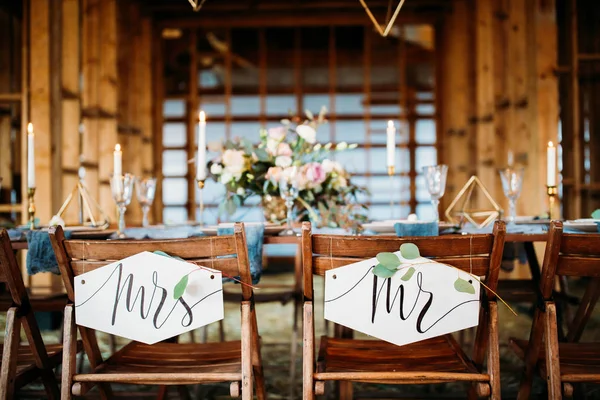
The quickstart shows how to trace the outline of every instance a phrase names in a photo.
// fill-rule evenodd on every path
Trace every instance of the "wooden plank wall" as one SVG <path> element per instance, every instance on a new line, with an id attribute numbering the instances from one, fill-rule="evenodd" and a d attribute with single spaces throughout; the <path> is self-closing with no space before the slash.
<path id="1" fill-rule="evenodd" d="M 448 189 L 443 208 L 447 207 L 469 176 L 475 174 L 481 179 L 493 197 L 504 209 L 508 208 L 497 169 L 506 166 L 508 151 L 513 151 L 515 164 L 525 166 L 525 181 L 517 212 L 521 215 L 537 215 L 547 211 L 546 183 L 546 146 L 549 141 L 558 142 L 558 85 L 556 76 L 557 56 L 555 2 L 542 0 L 527 2 L 516 0 L 454 0 L 453 11 L 439 28 L 444 33 L 439 36 L 439 65 L 446 73 L 439 92 L 442 99 L 439 112 L 444 144 L 444 161 L 449 164 Z M 479 207 L 486 206 L 486 202 L 480 196 L 475 203 Z M 476 21 L 472 27 L 463 22 L 469 20 Z"/>

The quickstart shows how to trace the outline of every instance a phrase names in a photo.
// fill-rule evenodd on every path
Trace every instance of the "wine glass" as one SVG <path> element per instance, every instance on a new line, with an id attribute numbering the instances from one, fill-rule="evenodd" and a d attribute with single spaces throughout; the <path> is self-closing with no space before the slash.
<path id="1" fill-rule="evenodd" d="M 112 175 L 110 182 L 112 195 L 114 200 L 117 205 L 119 217 L 117 235 L 120 239 L 126 236 L 124 234 L 125 226 L 125 221 L 124 217 L 126 208 L 130 203 L 132 198 L 135 178 L 133 175 L 127 173 L 123 175 Z"/>
<path id="2" fill-rule="evenodd" d="M 524 174 L 524 168 L 517 168 L 507 167 L 509 168 L 500 169 L 499 172 L 501 178 L 503 190 L 505 195 L 509 201 L 509 211 L 508 224 L 514 224 L 516 219 L 516 202 L 521 193 Z"/>
<path id="3" fill-rule="evenodd" d="M 287 210 L 286 218 L 287 224 L 287 228 L 279 235 L 284 236 L 296 236 L 297 234 L 293 228 L 293 206 L 299 194 L 298 183 L 296 177 L 295 167 L 289 174 L 282 174 L 284 175 L 279 182 L 279 186 L 280 194 L 285 203 Z"/>
<path id="4" fill-rule="evenodd" d="M 444 195 L 445 191 L 447 173 L 448 169 L 448 165 L 435 165 L 431 166 L 427 166 L 423 167 L 423 171 L 428 192 L 431 196 L 431 201 L 435 215 L 435 220 L 439 222 L 439 199 Z"/>
<path id="5" fill-rule="evenodd" d="M 138 202 L 141 204 L 143 215 L 142 226 L 146 227 L 150 226 L 148 218 L 148 213 L 153 202 L 155 196 L 156 186 L 156 178 L 153 177 L 145 178 L 136 177 L 136 193 Z"/>

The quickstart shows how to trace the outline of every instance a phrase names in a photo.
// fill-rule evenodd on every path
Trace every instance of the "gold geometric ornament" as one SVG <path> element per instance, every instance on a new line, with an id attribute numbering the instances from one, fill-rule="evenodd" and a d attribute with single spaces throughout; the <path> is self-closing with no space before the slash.
<path id="1" fill-rule="evenodd" d="M 445 215 L 449 221 L 462 227 L 467 221 L 478 228 L 483 228 L 500 217 L 501 208 L 494 200 L 477 176 L 472 176 L 463 187 L 446 210 Z M 476 190 L 482 194 L 488 201 L 491 209 L 478 209 L 472 208 L 472 195 Z"/>
<path id="2" fill-rule="evenodd" d="M 188 0 L 189 2 L 192 6 L 194 11 L 199 11 L 205 2 L 207 0 Z"/>
<path id="3" fill-rule="evenodd" d="M 387 37 L 405 1 L 406 0 L 400 0 L 394 12 L 385 29 L 383 29 L 381 24 L 378 23 L 371 11 L 365 2 L 365 0 L 359 0 L 359 1 L 365 10 L 369 18 L 370 18 L 378 32 L 382 37 Z"/>

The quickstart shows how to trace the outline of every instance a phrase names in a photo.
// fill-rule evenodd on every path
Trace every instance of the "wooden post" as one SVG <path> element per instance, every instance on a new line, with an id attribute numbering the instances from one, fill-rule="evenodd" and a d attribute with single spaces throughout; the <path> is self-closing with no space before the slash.
<path id="1" fill-rule="evenodd" d="M 50 9 L 51 3 L 46 0 L 31 0 L 30 29 L 30 120 L 34 127 L 35 137 L 36 201 L 36 215 L 43 224 L 47 223 L 53 214 L 52 193 L 53 189 L 52 164 L 52 142 L 50 96 L 50 45 L 51 41 L 50 34 Z M 24 169 L 24 177 L 26 182 L 26 169 Z M 26 212 L 23 217 L 27 218 Z"/>
<path id="2" fill-rule="evenodd" d="M 190 59 L 189 82 L 187 105 L 187 160 L 195 159 L 196 149 L 194 145 L 196 137 L 196 129 L 199 120 L 198 113 L 198 83 L 197 42 L 198 32 L 195 28 L 190 31 L 190 41 L 189 48 L 191 59 Z M 195 163 L 187 163 L 187 176 L 188 194 L 187 199 L 188 219 L 192 220 L 196 220 L 196 190 L 195 171 L 196 173 Z"/>
<path id="3" fill-rule="evenodd" d="M 164 67 L 162 57 L 164 43 L 160 33 L 160 29 L 154 26 L 152 30 L 152 68 L 153 94 L 154 101 L 153 114 L 152 136 L 153 140 L 154 168 L 154 176 L 156 176 L 158 182 L 153 209 L 155 223 L 162 222 L 162 211 L 163 207 L 162 194 L 162 188 L 163 176 L 162 167 L 163 113 L 164 91 Z"/>
<path id="4" fill-rule="evenodd" d="M 499 179 L 496 169 L 495 160 L 497 143 L 494 120 L 494 94 L 493 35 L 493 0 L 475 0 L 475 80 L 476 84 L 475 95 L 476 146 L 477 152 L 477 159 L 476 164 L 478 176 L 489 191 L 491 196 L 496 199 L 501 195 L 496 189 L 496 183 Z M 482 196 L 477 196 L 476 203 L 478 207 L 490 208 L 486 198 Z"/>

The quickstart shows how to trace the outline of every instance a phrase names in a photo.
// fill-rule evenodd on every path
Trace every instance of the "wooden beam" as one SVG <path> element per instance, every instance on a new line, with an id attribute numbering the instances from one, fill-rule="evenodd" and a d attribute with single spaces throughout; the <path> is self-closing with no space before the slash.
<path id="1" fill-rule="evenodd" d="M 46 0 L 31 0 L 30 27 L 30 102 L 30 120 L 34 127 L 35 137 L 36 207 L 36 215 L 43 224 L 47 223 L 53 214 L 53 206 L 52 151 L 51 99 L 50 94 L 51 83 L 50 78 L 50 48 L 51 44 L 50 29 L 50 3 Z M 24 173 L 24 178 L 28 175 Z"/>
<path id="2" fill-rule="evenodd" d="M 196 142 L 196 129 L 199 119 L 197 112 L 198 108 L 198 72 L 197 45 L 198 31 L 194 28 L 190 33 L 189 47 L 191 56 L 190 63 L 188 87 L 189 91 L 187 102 L 187 125 L 186 134 L 187 160 L 195 159 L 196 151 L 195 140 Z M 187 183 L 188 189 L 187 202 L 188 220 L 196 220 L 196 198 L 195 163 L 191 164 L 187 163 Z"/>
<path id="3" fill-rule="evenodd" d="M 163 115 L 164 93 L 164 66 L 162 57 L 164 42 L 160 35 L 160 31 L 154 26 L 152 28 L 152 77 L 153 87 L 152 85 L 154 103 L 153 112 L 152 134 L 154 162 L 154 175 L 157 179 L 157 187 L 153 209 L 154 222 L 159 223 L 163 221 L 163 214 L 162 185 L 164 176 L 162 171 L 163 133 Z"/>

